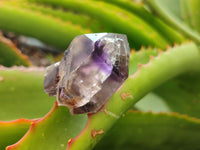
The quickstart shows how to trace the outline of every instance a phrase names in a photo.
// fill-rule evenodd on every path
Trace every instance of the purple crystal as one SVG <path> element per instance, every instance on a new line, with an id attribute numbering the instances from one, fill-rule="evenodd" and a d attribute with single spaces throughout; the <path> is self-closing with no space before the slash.
<path id="1" fill-rule="evenodd" d="M 128 77 L 129 55 L 130 50 L 126 36 L 126 35 L 110 33 L 99 33 L 97 34 L 87 34 L 78 36 L 73 40 L 68 48 L 65 52 L 64 56 L 60 63 L 53 64 L 47 68 L 45 76 L 44 85 L 45 92 L 52 96 L 56 96 L 59 105 L 63 105 L 68 107 L 72 114 L 89 113 L 93 113 L 98 111 L 101 107 L 107 101 L 126 79 Z"/>

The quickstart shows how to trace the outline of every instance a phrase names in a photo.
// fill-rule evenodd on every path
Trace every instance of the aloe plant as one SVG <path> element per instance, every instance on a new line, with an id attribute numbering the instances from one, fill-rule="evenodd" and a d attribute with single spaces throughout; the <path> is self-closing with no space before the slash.
<path id="1" fill-rule="evenodd" d="M 30 66 L 31 64 L 31 63 L 28 59 L 28 57 L 22 54 L 18 48 L 17 50 L 17 47 L 8 39 L 7 39 L 0 34 L 0 56 L 1 54 L 0 60 L 0 64 L 1 64 L 8 67 L 15 65 L 19 65 Z"/>
<path id="2" fill-rule="evenodd" d="M 144 4 L 135 3 L 129 0 L 120 1 L 90 0 L 83 1 L 77 0 L 72 1 L 66 0 L 59 1 L 51 0 L 10 0 L 8 1 L 4 0 L 0 2 L 0 29 L 4 31 L 11 31 L 17 34 L 21 34 L 34 37 L 63 51 L 75 35 L 90 32 L 118 32 L 127 34 L 132 49 L 130 54 L 129 77 L 119 89 L 97 113 L 93 114 L 71 115 L 66 107 L 57 105 L 55 98 L 50 98 L 44 94 L 42 87 L 44 68 L 30 67 L 29 68 L 19 67 L 10 68 L 0 67 L 0 91 L 1 95 L 0 134 L 0 149 L 15 150 L 47 149 L 52 150 L 77 150 L 126 149 L 199 149 L 200 117 L 200 56 L 199 41 L 200 37 L 198 31 L 199 13 L 194 13 L 188 21 L 182 16 L 187 16 L 189 12 L 196 12 L 198 0 L 194 0 L 190 3 L 187 1 L 175 1 L 164 0 L 161 2 L 156 0 L 148 1 Z M 172 5 L 181 7 L 179 9 L 173 9 Z M 11 54 L 8 55 L 12 61 Z"/>

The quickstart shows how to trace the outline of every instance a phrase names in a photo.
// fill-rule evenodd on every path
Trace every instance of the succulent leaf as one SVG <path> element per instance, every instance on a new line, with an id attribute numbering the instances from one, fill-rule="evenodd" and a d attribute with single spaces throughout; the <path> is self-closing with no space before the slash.
<path id="1" fill-rule="evenodd" d="M 8 67 L 15 65 L 19 65 L 30 66 L 31 64 L 27 56 L 23 55 L 17 47 L 8 39 L 4 38 L 1 34 L 0 32 L 0 64 Z"/>
<path id="2" fill-rule="evenodd" d="M 200 1 L 198 0 L 194 0 L 186 1 L 188 0 L 183 0 L 181 1 L 182 5 L 182 12 L 184 19 L 184 21 L 197 31 L 199 34 L 200 32 L 200 11 L 199 13 Z"/>
<path id="3" fill-rule="evenodd" d="M 54 8 L 50 6 L 47 6 L 39 5 L 35 3 L 30 3 L 25 0 L 11 0 L 7 1 L 4 1 L 4 4 L 14 7 L 28 10 L 29 11 L 33 11 L 37 13 L 41 13 L 48 16 L 56 19 L 60 19 L 65 22 L 70 23 L 77 26 L 81 26 L 81 28 L 84 28 L 93 32 L 102 32 L 108 31 L 112 30 L 108 28 L 102 24 L 96 19 L 93 19 L 88 16 L 83 14 L 79 14 L 69 11 L 65 10 L 67 11 L 58 8 Z"/>
<path id="4" fill-rule="evenodd" d="M 29 130 L 23 138 L 17 143 L 8 147 L 7 146 L 7 150 L 33 150 L 37 149 L 38 150 L 42 150 L 46 149 L 53 150 L 59 149 L 60 150 L 65 150 L 67 145 L 67 142 L 72 138 L 78 135 L 84 128 L 87 122 L 87 116 L 85 115 L 71 115 L 69 111 L 66 107 L 62 106 L 58 107 L 56 102 L 54 107 L 45 117 L 34 122 L 31 126 Z"/>
<path id="5" fill-rule="evenodd" d="M 165 7 L 168 5 L 165 5 L 167 1 L 165 0 L 161 1 L 157 0 L 148 0 L 146 1 L 148 5 L 149 6 L 150 6 L 153 11 L 156 12 L 156 13 L 161 19 L 169 24 L 190 39 L 194 40 L 196 43 L 200 44 L 200 34 L 187 26 L 181 19 L 176 16 L 170 11 L 168 7 Z"/>
<path id="6" fill-rule="evenodd" d="M 151 150 L 160 149 L 164 150 L 175 149 L 180 149 L 184 150 L 191 149 L 199 149 L 200 147 L 199 143 L 200 135 L 200 120 L 192 118 L 178 114 L 173 113 L 167 114 L 169 113 L 162 113 L 154 114 L 149 112 L 145 113 L 133 111 L 130 111 L 123 116 L 125 117 L 120 118 L 113 128 L 105 136 L 97 145 L 94 149 L 95 150 L 111 149 L 116 150 L 130 150 L 135 149 L 142 150 L 146 149 Z"/>
<path id="7" fill-rule="evenodd" d="M 8 122 L 4 122 L 0 121 L 0 149 L 2 149 L 2 150 L 6 148 L 6 146 L 13 144 L 22 138 L 25 133 L 26 133 L 30 126 L 33 121 L 29 120 L 21 119 L 17 120 Z"/>
<path id="8" fill-rule="evenodd" d="M 0 120 L 7 121 L 14 120 L 20 118 L 32 119 L 37 118 L 43 117 L 50 109 L 52 106 L 55 100 L 55 98 L 51 98 L 46 94 L 44 93 L 43 88 L 43 74 L 44 68 L 31 68 L 15 67 L 10 69 L 1 67 L 0 70 L 0 79 L 1 77 L 0 84 L 0 107 L 1 105 L 0 114 Z"/>
<path id="9" fill-rule="evenodd" d="M 92 2 L 87 0 L 83 2 L 84 1 L 76 0 L 72 1 L 66 0 L 62 1 L 46 0 L 42 1 L 38 0 L 26 0 L 30 2 L 35 2 L 46 5 L 50 5 L 56 7 L 58 7 L 88 15 L 92 18 L 98 18 L 98 20 L 102 22 L 105 26 L 112 27 L 112 31 L 108 31 L 111 32 L 116 32 L 120 33 L 127 34 L 128 38 L 130 42 L 130 46 L 139 49 L 141 45 L 146 45 L 146 46 L 150 45 L 159 47 L 164 49 L 167 45 L 167 41 L 156 31 L 150 26 L 137 16 L 125 10 L 115 6 L 101 2 L 93 1 Z M 145 31 L 143 32 L 140 31 Z"/>
<path id="10" fill-rule="evenodd" d="M 189 73 L 180 76 L 167 82 L 156 89 L 155 88 L 155 93 L 165 101 L 165 102 L 169 107 L 171 111 L 176 112 L 194 117 L 200 118 L 200 86 L 199 88 L 200 82 L 200 73 Z"/>
<path id="11" fill-rule="evenodd" d="M 136 15 L 142 19 L 152 27 L 159 33 L 171 44 L 175 43 L 173 42 L 180 43 L 184 40 L 182 36 L 183 35 L 178 34 L 175 30 L 168 26 L 159 19 L 152 14 L 144 8 L 144 5 L 142 4 L 139 5 L 132 1 L 128 0 L 94 0 L 95 1 L 103 1 L 107 3 L 110 3 L 117 6 L 127 10 L 127 11 L 131 12 L 131 13 Z M 177 6 L 176 4 L 175 6 Z"/>
<path id="12" fill-rule="evenodd" d="M 73 25 L 69 23 L 64 22 L 60 20 L 56 20 L 55 18 L 44 15 L 35 12 L 30 10 L 28 11 L 25 9 L 21 9 L 14 7 L 10 5 L 6 5 L 2 2 L 0 3 L 2 3 L 0 7 L 0 29 L 7 31 L 11 31 L 16 33 L 18 34 L 22 34 L 28 36 L 34 37 L 50 45 L 58 48 L 62 50 L 66 49 L 68 44 L 70 43 L 72 38 L 78 35 L 89 32 L 89 31 Z"/>
<path id="13" fill-rule="evenodd" d="M 41 148 L 48 147 L 48 149 L 55 149 L 64 145 L 64 149 L 67 145 L 68 140 L 68 150 L 89 149 L 93 147 L 117 121 L 123 114 L 127 110 L 135 103 L 150 91 L 159 85 L 171 78 L 181 73 L 192 70 L 195 71 L 199 71 L 200 60 L 200 56 L 198 48 L 192 43 L 187 43 L 182 45 L 171 48 L 164 52 L 159 52 L 157 56 L 150 59 L 150 62 L 145 65 L 141 65 L 137 72 L 134 73 L 124 84 L 112 97 L 104 107 L 98 113 L 89 115 L 88 120 L 86 115 L 77 116 L 73 116 L 69 115 L 68 109 L 64 107 L 59 107 L 55 106 L 53 110 L 44 118 L 32 125 L 30 129 L 21 141 L 14 145 L 8 147 L 8 149 L 40 149 L 39 145 L 35 144 L 33 148 L 29 146 L 36 143 L 40 140 L 44 140 L 43 145 L 42 143 Z M 66 127 L 68 126 L 70 132 L 77 133 L 72 135 L 68 134 L 68 132 L 64 132 Z M 60 139 L 50 147 L 49 143 L 53 143 L 53 139 Z M 133 68 L 133 61 L 130 61 L 130 67 L 131 73 Z M 179 57 L 178 61 L 176 56 L 181 54 L 185 57 Z M 147 51 L 142 51 L 145 52 L 152 53 L 156 55 L 154 51 L 149 52 Z M 144 60 L 147 61 L 148 55 L 146 55 Z M 169 76 L 164 76 L 167 72 Z M 80 125 L 76 129 L 75 125 Z M 68 137 L 66 138 L 57 138 L 59 137 Z M 132 55 L 136 54 L 133 51 Z M 183 64 L 188 64 L 183 66 L 182 68 Z M 166 67 L 160 67 L 164 65 Z M 68 121 L 72 121 L 70 124 Z M 84 127 L 84 129 L 81 133 L 81 131 Z M 77 134 L 78 136 L 74 138 Z M 193 64 L 193 67 L 190 65 Z M 42 136 L 47 135 L 49 136 Z"/>
<path id="14" fill-rule="evenodd" d="M 131 48 L 142 49 L 138 52 L 132 50 L 130 58 L 129 77 L 126 81 L 102 108 L 96 114 L 71 115 L 66 107 L 60 106 L 56 103 L 51 111 L 45 116 L 55 101 L 55 98 L 50 98 L 44 93 L 42 88 L 44 68 L 37 68 L 33 67 L 29 68 L 20 67 L 6 68 L 0 65 L 0 113 L 0 137 L 0 149 L 5 149 L 6 145 L 8 150 L 41 150 L 45 149 L 52 150 L 58 149 L 65 150 L 113 149 L 170 149 L 200 149 L 199 144 L 199 139 L 200 111 L 200 78 L 200 51 L 198 46 L 194 43 L 200 44 L 199 26 L 199 0 L 191 0 L 191 3 L 183 3 L 187 1 L 162 0 L 164 1 L 152 0 L 145 0 L 151 9 L 147 9 L 146 5 L 139 5 L 130 0 L 112 0 L 108 1 L 102 0 L 64 0 L 60 1 L 50 0 L 0 0 L 0 29 L 4 31 L 11 31 L 18 34 L 34 37 L 49 45 L 59 49 L 63 51 L 67 46 L 74 36 L 90 32 L 115 32 L 127 34 L 128 36 Z M 30 65 L 18 52 L 12 43 L 6 43 L 4 39 L 0 37 L 0 61 L 8 56 L 7 66 L 14 64 Z M 196 31 L 184 24 L 180 11 L 180 2 L 182 2 L 188 24 L 196 29 Z M 143 111 L 152 110 L 154 113 L 148 112 L 143 112 L 130 110 L 130 108 L 140 109 Z M 184 41 L 186 37 L 195 41 L 176 45 Z M 133 106 L 139 101 L 142 102 L 142 107 Z M 156 14 L 163 20 L 160 20 L 155 16 Z M 155 113 L 163 110 L 165 113 Z M 27 118 L 25 119 L 14 120 L 18 118 Z M 41 119 L 27 120 L 34 118 L 39 118 Z M 187 18 L 192 14 L 193 18 Z M 170 47 L 173 43 L 174 47 Z M 9 57 L 12 56 L 13 60 Z"/>
<path id="15" fill-rule="evenodd" d="M 99 135 L 94 138 L 91 135 L 91 133 L 94 129 L 98 131 L 102 129 L 105 134 L 112 126 L 121 116 L 121 115 L 146 94 L 153 89 L 159 85 L 176 76 L 181 73 L 193 70 L 194 69 L 196 71 L 200 69 L 198 66 L 200 65 L 200 54 L 198 48 L 194 44 L 190 43 L 188 44 L 184 44 L 180 46 L 176 46 L 175 48 L 171 48 L 167 51 L 162 53 L 150 61 L 150 63 L 140 67 L 137 72 L 128 78 L 124 84 L 111 98 L 102 110 L 96 114 L 91 115 L 89 118 L 89 123 L 87 127 L 77 138 L 73 140 L 73 143 L 68 146 L 68 150 L 84 149 L 88 149 L 92 147 L 102 138 L 104 134 Z M 178 61 L 176 56 L 182 54 L 181 61 Z M 193 56 L 197 56 L 195 61 Z M 182 69 L 183 64 L 187 64 Z M 191 64 L 196 65 L 191 68 Z M 190 55 L 184 55 L 188 52 Z M 132 67 L 130 64 L 130 69 Z M 187 50 L 190 49 L 190 51 Z M 168 74 L 168 76 L 165 75 Z"/>

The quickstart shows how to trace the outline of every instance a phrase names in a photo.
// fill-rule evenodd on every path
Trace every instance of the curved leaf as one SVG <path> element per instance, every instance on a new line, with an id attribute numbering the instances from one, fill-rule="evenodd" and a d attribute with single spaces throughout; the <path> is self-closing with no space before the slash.
<path id="1" fill-rule="evenodd" d="M 25 118 L 30 119 L 43 117 L 50 109 L 55 101 L 55 98 L 51 98 L 46 94 L 44 93 L 43 88 L 43 73 L 44 69 L 42 68 L 28 68 L 30 69 L 22 68 L 14 69 L 2 68 L 1 66 L 0 73 L 0 78 L 1 76 L 0 85 L 0 116 L 0 120 L 8 121 L 20 118 Z"/>
<path id="2" fill-rule="evenodd" d="M 141 49 L 139 50 L 141 51 L 136 51 L 132 50 L 131 53 L 129 63 L 131 65 L 129 71 L 129 76 L 134 74 L 139 68 L 139 65 L 140 67 L 143 63 L 143 65 L 148 63 L 150 59 L 150 57 L 152 58 L 157 56 L 159 52 L 157 51 L 159 50 L 155 49 L 149 47 L 148 49 L 143 48 Z"/>
<path id="3" fill-rule="evenodd" d="M 124 84 L 111 98 L 101 111 L 97 113 L 90 116 L 88 125 L 78 138 L 72 140 L 73 142 L 68 144 L 68 149 L 71 150 L 84 149 L 88 149 L 94 146 L 103 136 L 112 126 L 120 117 L 123 113 L 146 94 L 153 89 L 159 85 L 174 77 L 183 72 L 188 71 L 195 70 L 199 70 L 200 60 L 200 54 L 199 50 L 195 45 L 191 44 L 187 44 L 180 46 L 178 46 L 167 51 L 162 53 L 150 61 L 150 63 L 140 67 L 136 73 L 128 78 Z M 101 134 L 96 134 L 99 136 L 92 137 L 91 134 L 94 131 L 101 131 Z M 176 57 L 180 55 L 183 57 Z M 190 51 L 187 50 L 190 49 Z M 193 58 L 196 57 L 196 59 Z"/>
<path id="4" fill-rule="evenodd" d="M 152 93 L 149 93 L 145 96 L 139 101 L 134 105 L 133 109 L 135 110 L 139 110 L 143 112 L 148 112 L 150 111 L 155 113 L 166 112 L 172 112 L 171 108 L 170 107 L 167 103 L 164 98 L 160 96 L 156 93 L 154 92 L 150 92 Z"/>
<path id="5" fill-rule="evenodd" d="M 165 103 L 169 106 L 172 111 L 181 113 L 182 114 L 187 114 L 187 115 L 200 118 L 200 73 L 189 73 L 191 74 L 186 74 L 169 81 L 166 83 L 162 85 L 155 90 L 155 93 L 165 100 Z"/>
<path id="6" fill-rule="evenodd" d="M 182 19 L 186 24 L 192 28 L 194 28 L 193 21 L 192 21 L 194 16 L 191 16 L 191 11 L 189 5 L 190 7 L 190 1 L 186 0 L 182 0 L 180 1 L 181 3 L 181 11 Z"/>
<path id="7" fill-rule="evenodd" d="M 182 2 L 182 6 L 183 12 L 182 10 L 183 16 L 185 20 L 189 25 L 195 29 L 196 29 L 196 31 L 200 33 L 200 11 L 199 13 L 200 1 L 198 0 L 191 0 L 189 1 L 185 0 L 180 1 Z"/>
<path id="8" fill-rule="evenodd" d="M 5 38 L 0 34 L 0 64 L 8 67 L 16 65 L 20 65 L 29 66 L 31 65 L 30 60 L 29 62 L 28 57 L 22 54 L 11 41 Z"/>
<path id="9" fill-rule="evenodd" d="M 30 126 L 33 121 L 22 119 L 20 119 L 15 121 L 9 122 L 1 122 L 0 120 L 0 149 L 2 150 L 6 148 L 6 146 L 13 144 L 22 138 L 25 133 L 26 133 Z"/>
<path id="10" fill-rule="evenodd" d="M 182 33 L 187 37 L 193 40 L 199 44 L 200 44 L 200 34 L 196 32 L 190 28 L 182 21 L 170 11 L 169 12 L 169 8 L 165 7 L 168 6 L 165 4 L 169 1 L 165 0 L 161 0 L 163 1 L 157 0 L 146 0 L 147 4 L 151 7 L 153 11 L 157 13 L 163 20 L 164 21 L 169 24 L 173 27 L 175 28 Z"/>
<path id="11" fill-rule="evenodd" d="M 98 20 L 102 22 L 105 26 L 112 27 L 110 32 L 115 32 L 122 33 L 127 35 L 130 42 L 130 46 L 135 48 L 138 49 L 143 45 L 150 45 L 159 47 L 165 49 L 168 43 L 167 42 L 161 35 L 145 22 L 137 16 L 127 11 L 115 6 L 101 2 L 91 1 L 84 1 L 76 0 L 72 1 L 68 0 L 57 1 L 53 0 L 42 0 L 44 1 L 36 0 L 28 0 L 26 1 L 33 2 L 37 2 L 43 4 L 50 5 L 52 6 L 66 9 L 81 13 L 82 14 L 86 14 L 92 18 L 98 18 Z"/>
<path id="12" fill-rule="evenodd" d="M 183 37 L 170 27 L 168 26 L 160 20 L 154 16 L 144 8 L 143 4 L 135 4 L 137 3 L 129 0 L 93 0 L 96 1 L 103 1 L 107 3 L 110 3 L 117 6 L 127 10 L 134 14 L 138 16 L 150 25 L 156 30 L 167 40 L 172 44 L 177 43 L 181 43 L 179 42 L 183 41 Z M 176 4 L 175 6 L 177 6 Z"/>
<path id="13" fill-rule="evenodd" d="M 200 73 L 196 72 L 190 72 L 190 73 L 179 76 L 174 79 L 170 80 L 167 82 L 158 87 L 151 93 L 146 96 L 137 103 L 136 103 L 135 107 L 140 110 L 144 111 L 148 111 L 150 110 L 154 112 L 177 112 L 183 114 L 187 114 L 187 115 L 195 117 L 200 118 L 200 86 L 199 88 L 200 82 Z M 149 49 L 147 50 L 139 51 L 133 55 L 131 60 L 132 62 L 133 60 L 134 68 L 138 69 L 138 62 L 145 64 L 148 62 L 149 58 L 149 54 L 153 55 L 153 51 L 154 51 L 154 56 L 156 56 L 157 51 L 155 48 L 154 50 Z"/>
<path id="14" fill-rule="evenodd" d="M 94 149 L 95 150 L 111 149 L 116 150 L 130 150 L 134 149 L 141 150 L 160 150 L 160 149 L 164 150 L 179 149 L 186 150 L 191 149 L 196 150 L 200 149 L 199 138 L 200 140 L 200 120 L 177 114 L 172 114 L 162 113 L 158 114 L 146 113 L 131 111 L 126 114 L 120 119 L 110 131 L 97 145 Z"/>
<path id="15" fill-rule="evenodd" d="M 43 127 L 43 120 L 31 128 L 25 137 L 19 142 L 15 145 L 9 147 L 9 149 L 36 149 L 40 148 L 36 143 L 40 140 L 44 139 L 44 143 L 42 143 L 42 148 L 47 147 L 51 149 L 49 144 L 52 139 L 50 135 L 54 138 L 59 138 L 62 131 L 66 137 L 65 141 L 72 137 L 74 139 L 69 140 L 68 147 L 69 150 L 86 149 L 92 148 L 103 136 L 121 116 L 124 112 L 151 90 L 171 78 L 177 75 L 186 71 L 199 70 L 200 60 L 200 54 L 198 48 L 192 43 L 184 44 L 170 49 L 165 52 L 160 52 L 158 56 L 154 58 L 151 58 L 149 63 L 143 66 L 140 66 L 137 72 L 136 71 L 132 77 L 131 75 L 124 84 L 111 98 L 101 111 L 97 112 L 99 113 L 89 115 L 88 123 L 84 130 L 75 138 L 74 138 L 66 132 L 64 133 L 65 126 L 61 124 L 66 124 L 67 120 L 61 118 L 66 116 L 68 109 L 64 107 L 58 107 L 58 113 L 50 113 L 49 117 L 45 117 L 47 121 Z M 75 121 L 74 125 L 82 125 L 82 119 L 87 120 L 86 116 L 84 115 Z M 60 138 L 52 149 L 56 149 L 61 144 L 63 144 L 64 140 Z M 70 128 L 70 132 L 75 132 L 77 128 Z M 59 124 L 55 125 L 56 119 L 60 119 Z M 130 70 L 132 70 L 133 62 L 130 65 Z M 49 136 L 43 136 L 42 132 L 46 134 L 43 134 Z M 57 135 L 57 129 L 60 133 Z M 181 55 L 183 57 L 175 57 Z M 82 128 L 85 126 L 83 124 Z M 35 145 L 31 147 L 30 145 Z M 191 64 L 193 65 L 191 68 Z"/>
<path id="16" fill-rule="evenodd" d="M 22 34 L 28 36 L 34 37 L 52 46 L 54 46 L 61 49 L 61 50 L 65 50 L 72 39 L 74 37 L 81 34 L 90 32 L 90 31 L 83 29 L 79 26 L 76 26 L 69 23 L 64 22 L 61 20 L 56 19 L 52 17 L 48 17 L 47 15 L 43 15 L 30 10 L 21 9 L 7 5 L 5 5 L 2 0 L 1 2 L 0 9 L 0 29 L 14 32 L 18 34 Z"/>
<path id="17" fill-rule="evenodd" d="M 14 7 L 25 9 L 28 11 L 32 11 L 46 15 L 51 16 L 56 19 L 60 19 L 65 22 L 69 22 L 72 24 L 79 26 L 83 27 L 81 28 L 89 29 L 93 32 L 98 32 L 103 31 L 103 32 L 112 30 L 110 29 L 106 26 L 100 23 L 97 19 L 93 19 L 88 16 L 83 14 L 79 14 L 69 11 L 65 11 L 61 9 L 48 6 L 39 5 L 35 3 L 30 3 L 25 0 L 10 0 L 8 1 L 4 1 L 4 4 Z"/>
<path id="18" fill-rule="evenodd" d="M 62 106 L 58 107 L 56 103 L 53 109 L 52 109 L 50 113 L 45 116 L 44 118 L 37 121 L 32 124 L 31 127 L 25 136 L 17 143 L 8 147 L 7 146 L 7 150 L 18 150 L 16 149 L 25 150 L 36 150 L 34 149 L 41 150 L 47 149 L 50 150 L 65 150 L 67 146 L 67 142 L 69 139 L 74 137 L 78 135 L 84 128 L 87 122 L 87 116 L 85 115 L 71 115 L 68 109 L 68 108 Z"/>

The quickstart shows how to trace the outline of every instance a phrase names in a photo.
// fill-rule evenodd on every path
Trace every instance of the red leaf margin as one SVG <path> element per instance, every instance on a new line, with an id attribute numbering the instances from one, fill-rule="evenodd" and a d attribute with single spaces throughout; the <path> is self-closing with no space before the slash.
<path id="1" fill-rule="evenodd" d="M 56 101 L 52 109 L 42 118 L 33 120 L 33 121 L 29 129 L 23 137 L 16 143 L 12 145 L 7 146 L 6 150 L 13 150 L 17 149 L 18 145 L 28 136 L 32 129 L 33 130 L 35 126 L 35 125 L 43 121 L 49 117 L 50 115 L 51 117 L 51 115 L 58 106 L 57 101 Z"/>

